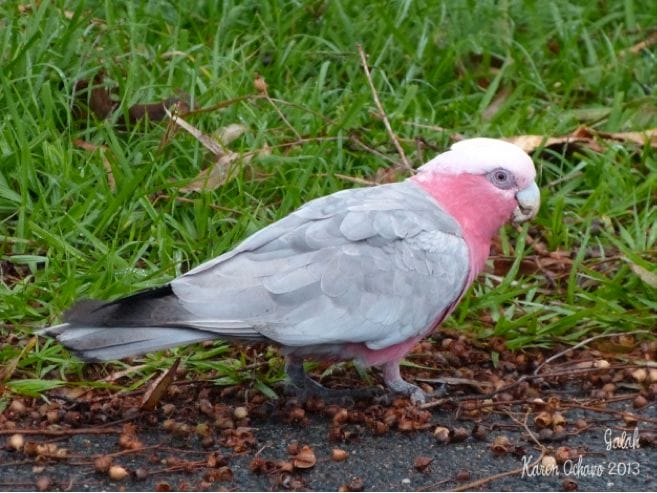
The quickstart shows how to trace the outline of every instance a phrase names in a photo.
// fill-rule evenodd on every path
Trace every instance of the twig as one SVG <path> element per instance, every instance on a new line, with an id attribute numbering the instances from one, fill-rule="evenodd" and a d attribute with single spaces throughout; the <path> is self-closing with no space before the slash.
<path id="1" fill-rule="evenodd" d="M 392 128 L 382 105 L 375 87 L 373 83 L 369 68 L 367 62 L 367 57 L 362 47 L 359 43 L 357 47 L 365 74 L 373 96 L 374 101 L 382 118 L 385 127 L 388 134 L 396 148 L 402 162 L 404 168 L 410 172 L 414 172 L 414 170 L 410 164 L 401 145 Z"/>
<path id="2" fill-rule="evenodd" d="M 298 138 L 296 139 L 301 139 L 302 137 L 287 119 L 280 109 L 278 107 L 272 98 L 265 92 L 265 97 L 268 102 L 274 109 L 281 119 L 288 127 L 294 134 Z"/>
<path id="3" fill-rule="evenodd" d="M 362 178 L 358 177 L 354 177 L 337 173 L 335 173 L 331 175 L 342 180 L 353 183 L 366 186 L 374 186 L 378 185 L 376 182 Z M 318 176 L 331 176 L 327 173 L 323 173 Z"/>
<path id="4" fill-rule="evenodd" d="M 534 376 L 538 376 L 539 371 L 547 364 L 554 360 L 559 358 L 566 354 L 595 340 L 603 338 L 607 338 L 626 335 L 643 334 L 650 334 L 651 332 L 647 330 L 635 330 L 637 331 L 624 332 L 620 332 L 608 334 L 600 334 L 586 339 L 552 356 L 541 363 L 534 371 Z"/>
<path id="5" fill-rule="evenodd" d="M 92 435 L 97 434 L 118 434 L 122 433 L 122 430 L 117 428 L 78 428 L 76 429 L 54 430 L 42 429 L 43 430 L 36 429 L 18 429 L 0 430 L 0 435 L 18 434 L 27 435 L 63 436 L 88 434 Z"/>
<path id="6" fill-rule="evenodd" d="M 505 413 L 508 417 L 519 425 L 523 427 L 530 437 L 539 448 L 543 454 L 547 448 L 540 442 L 536 436 L 530 429 L 527 424 L 527 420 L 531 411 L 528 409 L 525 415 L 523 423 L 510 413 Z"/>
<path id="7" fill-rule="evenodd" d="M 80 139 L 76 139 L 72 142 L 75 146 L 89 152 L 99 152 L 107 178 L 109 188 L 112 192 L 116 192 L 116 181 L 114 177 L 111 164 L 107 157 L 106 153 L 110 152 L 108 147 L 103 145 L 97 145 Z"/>
<path id="8" fill-rule="evenodd" d="M 461 485 L 451 490 L 456 492 L 460 491 L 473 490 L 477 489 L 486 484 L 492 481 L 506 477 L 521 474 L 525 467 L 523 466 L 518 468 L 508 471 L 500 473 L 464 484 Z M 526 468 L 530 469 L 534 466 L 538 464 L 543 459 L 544 453 L 542 452 L 536 460 Z"/>

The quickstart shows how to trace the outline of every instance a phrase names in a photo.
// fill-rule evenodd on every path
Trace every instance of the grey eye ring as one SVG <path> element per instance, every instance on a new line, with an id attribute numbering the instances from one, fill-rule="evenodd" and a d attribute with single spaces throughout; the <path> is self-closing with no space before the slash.
<path id="1" fill-rule="evenodd" d="M 487 178 L 492 184 L 501 189 L 509 189 L 515 187 L 515 179 L 512 173 L 505 169 L 501 168 L 496 168 L 487 174 Z"/>

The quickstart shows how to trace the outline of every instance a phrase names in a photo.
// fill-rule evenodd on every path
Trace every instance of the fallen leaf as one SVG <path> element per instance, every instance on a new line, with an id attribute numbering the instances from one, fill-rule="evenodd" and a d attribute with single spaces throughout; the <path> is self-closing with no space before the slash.
<path id="1" fill-rule="evenodd" d="M 174 380 L 175 376 L 180 360 L 180 358 L 178 358 L 171 367 L 154 381 L 151 386 L 144 395 L 140 409 L 148 411 L 153 411 L 166 392 L 169 387 Z"/>
<path id="2" fill-rule="evenodd" d="M 119 94 L 118 87 L 108 87 L 106 83 L 106 71 L 98 71 L 91 80 L 78 80 L 75 85 L 75 91 L 78 95 L 75 106 L 76 116 L 81 119 L 87 118 L 89 112 L 101 121 L 110 117 L 119 106 L 118 98 Z M 147 118 L 151 121 L 160 121 L 165 119 L 170 108 L 176 107 L 180 112 L 187 113 L 190 109 L 187 95 L 182 94 L 181 96 L 168 98 L 160 102 L 135 104 L 128 108 L 128 115 L 127 119 L 129 123 L 135 123 Z M 118 126 L 125 127 L 126 122 L 124 117 L 120 116 L 116 122 Z"/>
<path id="3" fill-rule="evenodd" d="M 523 135 L 510 137 L 502 139 L 521 147 L 526 152 L 531 153 L 540 148 L 572 144 L 581 145 L 589 148 L 595 152 L 601 152 L 604 150 L 598 141 L 612 141 L 642 145 L 649 145 L 654 148 L 657 148 L 657 128 L 653 128 L 640 131 L 626 132 L 602 132 L 586 127 L 579 127 L 574 131 L 566 136 L 551 137 L 540 135 Z"/>
<path id="4" fill-rule="evenodd" d="M 248 127 L 241 124 L 233 123 L 221 128 L 214 133 L 216 140 L 220 142 L 222 145 L 227 146 L 248 131 Z"/>
<path id="5" fill-rule="evenodd" d="M 196 192 L 214 190 L 218 188 L 226 183 L 236 176 L 240 158 L 240 154 L 230 151 L 222 156 L 210 167 L 203 170 L 189 183 L 180 189 L 183 192 Z M 250 161 L 250 156 L 246 156 L 242 159 L 242 163 Z"/>

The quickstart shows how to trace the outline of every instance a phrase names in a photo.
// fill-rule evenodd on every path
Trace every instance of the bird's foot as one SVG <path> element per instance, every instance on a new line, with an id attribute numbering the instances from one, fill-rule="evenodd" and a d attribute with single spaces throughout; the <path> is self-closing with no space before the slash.
<path id="1" fill-rule="evenodd" d="M 286 360 L 286 369 L 287 379 L 285 387 L 286 394 L 296 396 L 300 401 L 305 402 L 313 398 L 320 398 L 326 402 L 331 403 L 346 405 L 354 404 L 356 400 L 372 399 L 382 394 L 383 390 L 378 387 L 371 387 L 359 389 L 328 389 L 308 376 L 305 372 L 303 366 L 303 361 L 289 356 Z"/>
<path id="2" fill-rule="evenodd" d="M 379 399 L 377 401 L 382 404 L 390 404 L 394 395 L 400 395 L 409 397 L 412 403 L 419 405 L 426 403 L 427 394 L 419 387 L 400 378 L 401 379 L 386 383 L 391 392 L 384 395 Z"/>
<path id="3" fill-rule="evenodd" d="M 356 400 L 368 399 L 372 399 L 381 395 L 383 391 L 378 387 L 371 387 L 355 389 L 330 389 L 325 387 L 317 382 L 306 376 L 302 384 L 297 381 L 288 381 L 285 385 L 285 394 L 296 396 L 301 402 L 305 402 L 314 398 L 319 398 L 329 403 L 344 405 L 353 405 Z"/>
<path id="4" fill-rule="evenodd" d="M 393 361 L 384 365 L 383 369 L 384 373 L 384 380 L 388 388 L 395 394 L 403 395 L 409 397 L 412 403 L 418 405 L 424 404 L 428 398 L 438 398 L 442 397 L 447 393 L 445 384 L 443 384 L 435 390 L 429 393 L 424 392 L 420 387 L 404 380 L 401 376 L 398 361 Z M 386 397 L 390 398 L 390 394 Z"/>

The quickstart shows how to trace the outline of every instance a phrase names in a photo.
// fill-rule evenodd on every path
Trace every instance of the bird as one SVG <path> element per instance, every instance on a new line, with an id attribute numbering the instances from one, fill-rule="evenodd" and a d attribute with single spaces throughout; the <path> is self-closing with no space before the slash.
<path id="1" fill-rule="evenodd" d="M 351 360 L 364 367 L 381 367 L 384 384 L 392 394 L 406 395 L 415 404 L 425 403 L 427 395 L 420 387 L 401 378 L 400 363 L 417 342 L 430 335 L 453 310 L 484 267 L 494 235 L 507 222 L 521 223 L 532 219 L 540 208 L 540 192 L 536 182 L 536 171 L 532 158 L 519 147 L 504 140 L 477 137 L 461 140 L 417 169 L 415 174 L 400 182 L 343 190 L 307 202 L 292 213 L 249 236 L 232 249 L 196 267 L 164 285 L 111 301 L 81 300 L 63 314 L 63 323 L 40 330 L 40 334 L 53 337 L 84 361 L 108 361 L 187 344 L 216 339 L 240 342 L 264 342 L 278 345 L 285 358 L 286 382 L 301 393 L 320 396 L 329 391 L 305 373 L 303 364 L 306 359 L 337 361 Z"/>

